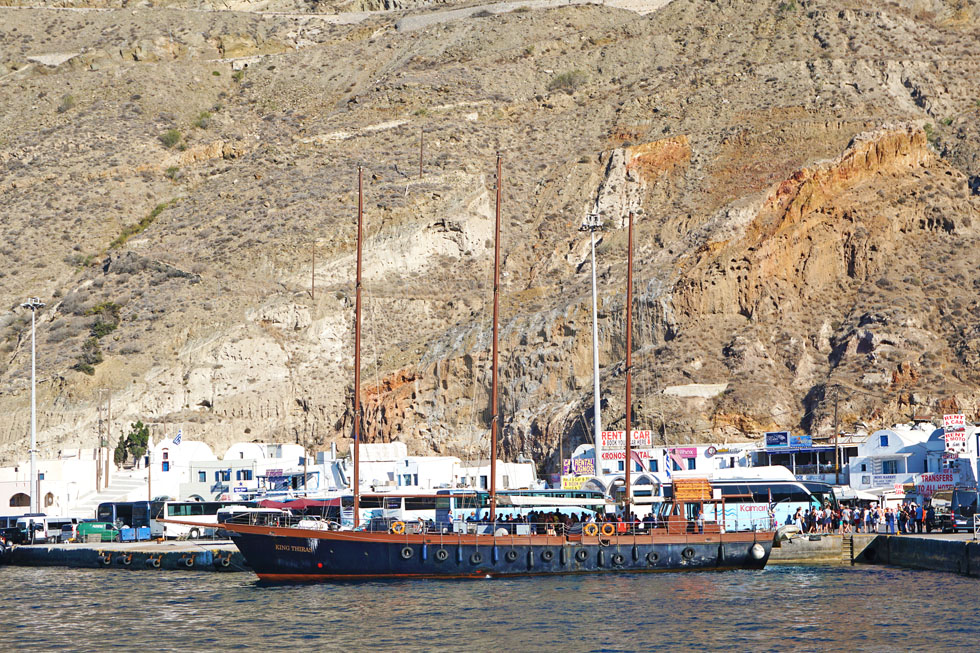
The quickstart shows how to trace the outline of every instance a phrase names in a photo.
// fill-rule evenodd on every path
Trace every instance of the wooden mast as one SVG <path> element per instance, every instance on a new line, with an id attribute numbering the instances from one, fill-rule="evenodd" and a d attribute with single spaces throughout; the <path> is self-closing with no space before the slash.
<path id="1" fill-rule="evenodd" d="M 354 527 L 359 527 L 359 455 L 361 410 L 360 405 L 360 350 L 361 328 L 361 288 L 363 203 L 362 168 L 358 165 L 358 205 L 356 251 L 355 315 L 355 345 L 354 368 L 354 442 L 352 487 L 353 493 Z"/>
<path id="2" fill-rule="evenodd" d="M 492 377 L 491 398 L 490 487 L 490 523 L 496 522 L 496 480 L 497 440 L 499 425 L 498 394 L 498 329 L 499 307 L 500 254 L 501 204 L 501 157 L 498 152 L 497 156 L 496 179 L 496 199 L 494 267 L 493 294 Z"/>
<path id="3" fill-rule="evenodd" d="M 625 422 L 626 454 L 625 467 L 625 492 L 624 509 L 625 517 L 629 517 L 632 502 L 631 481 L 632 448 L 631 443 L 631 406 L 632 372 L 631 361 L 632 339 L 632 261 L 633 239 L 633 213 L 629 212 L 628 245 L 627 295 L 626 304 L 626 379 Z"/>

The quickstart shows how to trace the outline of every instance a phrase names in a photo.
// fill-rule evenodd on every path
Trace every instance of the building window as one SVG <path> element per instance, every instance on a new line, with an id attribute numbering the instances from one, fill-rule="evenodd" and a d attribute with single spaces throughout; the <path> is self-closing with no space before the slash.
<path id="1" fill-rule="evenodd" d="M 883 435 L 879 436 L 879 446 L 883 448 L 887 448 L 889 445 L 888 439 L 888 435 Z"/>
<path id="2" fill-rule="evenodd" d="M 230 482 L 231 478 L 231 470 L 229 469 L 227 470 L 223 470 L 219 473 L 221 473 L 221 478 L 222 482 Z"/>
<path id="3" fill-rule="evenodd" d="M 897 474 L 897 461 L 893 460 L 886 460 L 882 462 L 882 474 Z"/>
<path id="4" fill-rule="evenodd" d="M 199 471 L 198 474 L 199 482 L 204 483 L 206 483 L 206 472 L 204 471 Z"/>
<path id="5" fill-rule="evenodd" d="M 485 475 L 481 475 L 480 478 L 480 483 L 479 487 L 482 489 L 486 489 L 488 486 L 488 477 Z"/>
<path id="6" fill-rule="evenodd" d="M 164 472 L 168 472 L 170 469 L 170 463 L 167 461 L 163 461 L 161 466 L 161 470 Z"/>
<path id="7" fill-rule="evenodd" d="M 10 507 L 30 507 L 30 496 L 24 493 L 18 493 L 13 495 L 10 499 L 9 504 Z"/>
<path id="8" fill-rule="evenodd" d="M 503 488 L 505 489 L 509 489 L 510 485 L 509 476 L 507 475 L 503 475 Z"/>
<path id="9" fill-rule="evenodd" d="M 220 473 L 219 471 L 215 471 L 214 474 L 214 479 L 215 483 L 218 483 L 220 480 Z"/>
<path id="10" fill-rule="evenodd" d="M 694 458 L 691 458 L 687 459 L 687 469 L 690 470 L 695 470 L 696 468 L 696 459 Z"/>
<path id="11" fill-rule="evenodd" d="M 416 486 L 418 486 L 418 474 L 414 474 L 413 477 L 413 484 Z"/>
<path id="12" fill-rule="evenodd" d="M 867 471 L 867 467 L 866 463 L 862 463 L 860 466 L 860 470 L 861 472 L 865 472 Z"/>
<path id="13" fill-rule="evenodd" d="M 654 459 L 650 459 L 649 462 L 649 471 L 652 472 L 658 472 L 658 461 Z"/>
<path id="14" fill-rule="evenodd" d="M 252 480 L 252 470 L 242 470 L 241 473 L 241 480 L 245 481 L 249 481 Z"/>
<path id="15" fill-rule="evenodd" d="M 625 469 L 625 462 L 623 461 L 618 461 L 618 471 L 624 471 Z"/>
<path id="16" fill-rule="evenodd" d="M 412 484 L 412 475 L 410 474 L 403 474 L 402 477 L 402 485 L 405 486 L 411 486 Z"/>

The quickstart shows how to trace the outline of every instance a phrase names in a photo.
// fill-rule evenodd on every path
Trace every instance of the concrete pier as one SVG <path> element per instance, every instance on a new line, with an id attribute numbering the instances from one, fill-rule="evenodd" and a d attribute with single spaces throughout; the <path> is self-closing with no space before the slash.
<path id="1" fill-rule="evenodd" d="M 116 568 L 146 571 L 167 570 L 210 571 L 250 571 L 235 545 L 228 540 L 191 542 L 185 541 L 117 543 L 118 542 L 17 546 L 10 552 L 7 563 L 12 565 L 33 566 L 54 566 L 80 568 Z"/>
<path id="2" fill-rule="evenodd" d="M 935 534 L 915 535 L 877 535 L 855 559 L 855 562 L 892 565 L 910 568 L 950 572 L 976 577 L 980 577 L 980 542 L 974 540 L 972 534 Z"/>
<path id="3" fill-rule="evenodd" d="M 859 559 L 864 549 L 879 536 L 872 534 L 868 535 L 864 534 L 847 535 L 823 534 L 825 535 L 804 536 L 778 542 L 771 552 L 768 564 L 783 565 L 804 565 L 813 564 L 852 565 L 855 559 Z"/>

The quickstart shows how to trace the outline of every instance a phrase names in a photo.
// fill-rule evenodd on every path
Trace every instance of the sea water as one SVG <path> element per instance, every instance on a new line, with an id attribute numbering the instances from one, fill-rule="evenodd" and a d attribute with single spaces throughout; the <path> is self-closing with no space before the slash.
<path id="1" fill-rule="evenodd" d="M 880 567 L 770 567 L 762 571 L 579 575 L 483 580 L 428 580 L 263 586 L 251 573 L 219 573 L 0 567 L 0 640 L 6 650 L 232 650 L 238 648 L 267 650 L 544 651 L 720 650 L 923 651 L 980 649 L 980 581 L 958 575 Z"/>

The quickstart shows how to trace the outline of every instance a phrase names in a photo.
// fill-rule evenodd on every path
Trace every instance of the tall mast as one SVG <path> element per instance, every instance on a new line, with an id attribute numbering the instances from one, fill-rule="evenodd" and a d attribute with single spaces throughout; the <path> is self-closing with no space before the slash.
<path id="1" fill-rule="evenodd" d="M 597 476 L 602 476 L 601 457 L 601 409 L 598 340 L 597 311 L 596 263 L 595 252 L 595 232 L 602 229 L 601 217 L 597 203 L 593 212 L 588 215 L 579 230 L 590 232 L 591 244 L 592 318 L 592 342 L 593 364 L 594 399 L 594 471 Z"/>
<path id="2" fill-rule="evenodd" d="M 625 410 L 625 431 L 626 445 L 625 478 L 626 492 L 624 506 L 624 512 L 629 513 L 632 499 L 631 480 L 632 447 L 631 442 L 631 406 L 632 372 L 631 361 L 632 339 L 632 261 L 633 239 L 633 213 L 629 212 L 628 247 L 627 296 L 626 305 L 626 387 Z"/>
<path id="3" fill-rule="evenodd" d="M 498 152 L 497 159 L 495 234 L 493 297 L 492 373 L 491 406 L 490 479 L 490 519 L 491 523 L 495 522 L 496 514 L 496 473 L 497 451 L 497 438 L 499 426 L 498 393 L 498 329 L 499 307 L 500 254 L 501 206 L 501 157 Z"/>
<path id="4" fill-rule="evenodd" d="M 355 347 L 354 370 L 354 430 L 353 479 L 352 483 L 353 491 L 354 528 L 359 527 L 359 438 L 361 414 L 360 403 L 360 354 L 361 322 L 361 283 L 363 203 L 362 168 L 358 166 L 358 214 L 357 218 L 355 308 Z"/>

